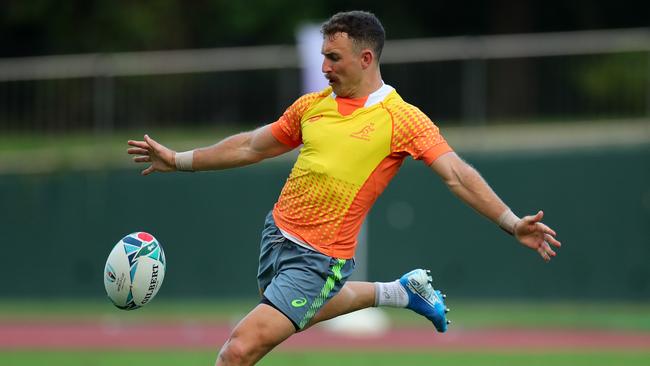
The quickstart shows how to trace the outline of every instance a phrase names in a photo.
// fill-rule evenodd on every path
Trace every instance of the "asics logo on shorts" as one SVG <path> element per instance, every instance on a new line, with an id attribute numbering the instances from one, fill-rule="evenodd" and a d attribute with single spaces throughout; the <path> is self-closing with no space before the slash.
<path id="1" fill-rule="evenodd" d="M 291 305 L 294 307 L 301 307 L 305 305 L 306 305 L 307 301 L 306 298 L 302 297 L 304 298 L 295 299 L 291 301 Z"/>

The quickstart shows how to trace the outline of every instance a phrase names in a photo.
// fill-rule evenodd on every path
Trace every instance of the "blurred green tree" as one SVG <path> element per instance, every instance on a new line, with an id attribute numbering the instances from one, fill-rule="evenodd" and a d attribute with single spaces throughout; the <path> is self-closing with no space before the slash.
<path id="1" fill-rule="evenodd" d="M 611 1 L 599 0 L 568 2 L 544 2 L 536 0 L 517 3 L 501 0 L 478 1 L 474 0 L 438 1 L 403 0 L 398 2 L 385 0 L 357 0 L 352 4 L 347 0 L 312 1 L 272 0 L 250 0 L 240 1 L 218 0 L 147 0 L 137 1 L 115 0 L 3 0 L 0 9 L 0 57 L 80 53 L 131 51 L 188 48 L 203 48 L 277 43 L 290 44 L 294 42 L 294 30 L 300 23 L 308 21 L 323 21 L 335 12 L 356 9 L 373 11 L 383 21 L 390 39 L 402 38 L 505 33 L 516 33 L 627 27 L 647 27 L 650 2 L 640 2 L 623 6 Z"/>
<path id="2" fill-rule="evenodd" d="M 595 103 L 605 107 L 615 105 L 633 115 L 643 114 L 646 110 L 650 91 L 650 55 L 646 53 L 629 53 L 623 54 L 606 55 L 592 58 L 579 67 L 574 75 L 576 84 L 580 87 L 582 93 L 591 98 Z"/>

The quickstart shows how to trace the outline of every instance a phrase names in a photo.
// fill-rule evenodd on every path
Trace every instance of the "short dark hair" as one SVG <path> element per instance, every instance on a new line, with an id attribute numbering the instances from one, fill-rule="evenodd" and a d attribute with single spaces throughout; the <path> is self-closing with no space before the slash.
<path id="1" fill-rule="evenodd" d="M 342 32 L 346 33 L 357 47 L 367 47 L 373 49 L 376 55 L 378 62 L 384 45 L 385 35 L 384 29 L 380 21 L 374 14 L 364 11 L 350 11 L 348 12 L 340 12 L 334 15 L 322 25 L 321 32 L 325 37 L 332 36 L 337 33 Z"/>

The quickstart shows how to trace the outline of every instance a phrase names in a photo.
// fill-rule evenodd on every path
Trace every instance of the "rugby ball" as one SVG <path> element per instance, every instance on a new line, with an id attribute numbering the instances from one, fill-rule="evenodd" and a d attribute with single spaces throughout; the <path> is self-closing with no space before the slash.
<path id="1" fill-rule="evenodd" d="M 153 235 L 145 232 L 135 232 L 124 237 L 114 246 L 107 259 L 104 272 L 104 284 L 108 297 L 116 307 L 125 310 L 132 310 L 142 307 L 153 299 L 161 287 L 165 273 L 166 261 L 163 248 Z"/>

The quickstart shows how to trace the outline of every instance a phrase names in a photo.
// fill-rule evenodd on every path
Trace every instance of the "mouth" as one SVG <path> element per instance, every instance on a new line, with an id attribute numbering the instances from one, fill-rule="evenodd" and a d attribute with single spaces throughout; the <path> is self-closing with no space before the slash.
<path id="1" fill-rule="evenodd" d="M 325 75 L 325 78 L 329 81 L 327 82 L 331 85 L 338 82 L 337 78 L 333 76 L 329 75 Z"/>

